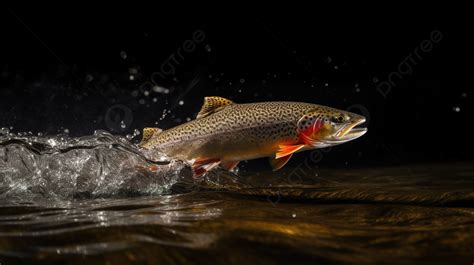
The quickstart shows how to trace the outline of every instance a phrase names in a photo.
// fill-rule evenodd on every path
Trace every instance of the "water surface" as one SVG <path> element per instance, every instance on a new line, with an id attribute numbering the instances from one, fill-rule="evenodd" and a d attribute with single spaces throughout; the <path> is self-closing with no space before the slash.
<path id="1" fill-rule="evenodd" d="M 64 136 L 44 137 L 25 136 L 5 133 L 0 136 L 0 259 L 1 264 L 26 263 L 129 264 L 282 264 L 291 262 L 298 264 L 381 263 L 444 264 L 448 263 L 471 264 L 474 259 L 474 163 L 404 166 L 389 168 L 350 169 L 317 169 L 310 167 L 286 168 L 282 171 L 240 172 L 236 174 L 217 170 L 198 181 L 193 181 L 186 163 L 167 159 L 164 155 L 143 153 L 125 138 L 114 136 L 106 132 L 98 132 L 94 135 L 78 138 Z M 142 169 L 155 165 L 159 171 L 153 173 Z"/>

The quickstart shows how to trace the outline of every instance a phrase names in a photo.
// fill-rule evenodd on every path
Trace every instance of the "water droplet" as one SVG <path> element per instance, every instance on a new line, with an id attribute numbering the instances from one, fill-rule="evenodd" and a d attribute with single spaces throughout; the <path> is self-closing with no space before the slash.
<path id="1" fill-rule="evenodd" d="M 238 89 L 238 92 L 241 93 L 243 91 L 240 89 Z"/>
<path id="2" fill-rule="evenodd" d="M 293 218 L 296 218 L 296 214 L 294 212 L 292 215 Z"/>
<path id="3" fill-rule="evenodd" d="M 160 86 L 155 86 L 152 88 L 154 92 L 158 93 L 162 93 L 164 92 L 164 88 Z"/>
<path id="4" fill-rule="evenodd" d="M 143 99 L 141 99 L 137 102 L 139 102 L 139 104 L 145 104 L 145 100 Z"/>
<path id="5" fill-rule="evenodd" d="M 232 84 L 232 82 L 229 82 L 230 87 Z"/>
<path id="6" fill-rule="evenodd" d="M 177 103 L 180 105 L 184 105 L 184 101 L 182 100 L 181 100 Z"/>
<path id="7" fill-rule="evenodd" d="M 85 80 L 87 81 L 85 82 L 89 82 L 93 81 L 94 77 L 90 74 L 87 74 Z"/>
<path id="8" fill-rule="evenodd" d="M 120 125 L 121 128 L 124 129 L 126 128 L 126 126 L 123 120 L 121 120 Z"/>
<path id="9" fill-rule="evenodd" d="M 323 84 L 327 87 L 330 85 L 327 83 Z"/>
<path id="10" fill-rule="evenodd" d="M 171 91 L 167 88 L 165 88 L 164 91 L 165 94 L 167 94 Z"/>
<path id="11" fill-rule="evenodd" d="M 460 112 L 461 110 L 462 109 L 458 106 L 455 106 L 454 108 L 453 106 L 453 110 L 456 112 Z"/>
<path id="12" fill-rule="evenodd" d="M 44 134 L 40 132 L 36 135 L 39 137 L 42 137 L 43 135 Z"/>
<path id="13" fill-rule="evenodd" d="M 69 133 L 69 129 L 65 128 L 67 129 L 64 129 L 64 133 L 68 134 Z"/>
<path id="14" fill-rule="evenodd" d="M 205 45 L 205 49 L 207 52 L 211 52 L 211 48 L 210 45 L 206 44 L 208 45 Z"/>
<path id="15" fill-rule="evenodd" d="M 7 128 L 4 127 L 0 129 L 0 135 L 8 135 L 10 132 L 11 131 Z"/>
<path id="16" fill-rule="evenodd" d="M 138 129 L 134 129 L 134 136 L 136 136 L 140 135 L 140 131 Z"/>
<path id="17" fill-rule="evenodd" d="M 188 117 L 187 116 L 186 121 L 190 121 L 191 119 L 192 118 Z"/>
<path id="18" fill-rule="evenodd" d="M 360 92 L 360 88 L 356 88 L 355 92 L 356 91 L 358 94 Z"/>
<path id="19" fill-rule="evenodd" d="M 243 78 L 241 78 L 240 80 L 240 84 L 241 82 L 242 84 L 245 83 L 245 79 Z"/>
<path id="20" fill-rule="evenodd" d="M 127 53 L 125 51 L 121 51 L 120 53 L 120 57 L 124 60 L 127 59 Z"/>
<path id="21" fill-rule="evenodd" d="M 145 91 L 143 92 L 145 96 L 149 96 L 150 92 L 149 91 Z"/>
<path id="22" fill-rule="evenodd" d="M 333 67 L 335 68 L 333 69 L 338 70 L 338 66 L 337 65 Z"/>
<path id="23" fill-rule="evenodd" d="M 131 81 L 135 80 L 135 76 L 134 75 L 130 75 L 129 78 Z"/>
<path id="24" fill-rule="evenodd" d="M 157 102 L 157 98 L 153 98 L 152 100 L 153 102 Z"/>

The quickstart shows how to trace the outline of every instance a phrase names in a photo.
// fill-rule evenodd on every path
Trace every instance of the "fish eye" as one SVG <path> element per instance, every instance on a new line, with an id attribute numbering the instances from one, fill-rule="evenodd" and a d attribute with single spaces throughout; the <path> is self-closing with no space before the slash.
<path id="1" fill-rule="evenodd" d="M 344 116 L 342 115 L 336 115 L 331 117 L 331 122 L 336 123 L 342 123 L 344 120 Z"/>

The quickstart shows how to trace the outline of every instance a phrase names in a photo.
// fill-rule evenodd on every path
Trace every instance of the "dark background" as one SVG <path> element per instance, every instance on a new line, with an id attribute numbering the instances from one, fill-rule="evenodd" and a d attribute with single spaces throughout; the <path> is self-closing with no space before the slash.
<path id="1" fill-rule="evenodd" d="M 472 160 L 472 83 L 468 79 L 472 74 L 470 55 L 473 46 L 470 25 L 465 16 L 453 14 L 449 17 L 423 10 L 410 15 L 403 12 L 388 16 L 385 9 L 364 14 L 355 12 L 349 16 L 308 7 L 278 12 L 262 11 L 252 13 L 199 11 L 184 13 L 174 9 L 140 8 L 89 8 L 66 8 L 60 11 L 14 8 L 1 10 L 0 91 L 0 127 L 12 127 L 14 132 L 28 132 L 52 135 L 68 131 L 71 136 L 91 135 L 98 128 L 125 135 L 144 127 L 168 128 L 195 117 L 204 96 L 219 95 L 240 102 L 287 100 L 311 102 L 362 113 L 368 117 L 369 132 L 362 139 L 334 148 L 325 154 L 321 164 L 327 166 L 359 166 Z M 421 58 L 411 65 L 412 72 L 396 79 L 390 91 L 383 94 L 377 88 L 416 49 Z M 428 52 L 419 51 L 423 41 L 429 40 L 433 31 L 441 31 L 442 39 Z M 159 75 L 161 67 L 174 54 L 174 73 Z M 193 41 L 193 49 L 183 50 L 197 31 L 204 33 L 204 41 Z M 295 160 L 304 159 L 305 155 L 298 155 Z"/>

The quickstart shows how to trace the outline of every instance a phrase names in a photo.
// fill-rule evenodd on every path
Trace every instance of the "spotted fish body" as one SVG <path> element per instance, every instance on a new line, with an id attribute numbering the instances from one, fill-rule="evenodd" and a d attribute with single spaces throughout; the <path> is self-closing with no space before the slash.
<path id="1" fill-rule="evenodd" d="M 314 104 L 295 102 L 270 102 L 238 104 L 226 99 L 218 97 L 207 97 L 203 106 L 196 119 L 164 131 L 153 128 L 145 128 L 141 147 L 162 152 L 169 156 L 194 162 L 193 167 L 196 175 L 201 175 L 219 164 L 228 169 L 233 168 L 239 161 L 271 156 L 274 168 L 280 168 L 288 161 L 292 153 L 315 148 L 311 143 L 317 140 L 314 137 L 321 137 L 323 120 L 341 114 L 340 110 Z"/>

